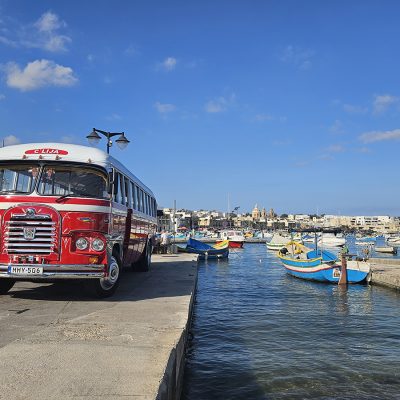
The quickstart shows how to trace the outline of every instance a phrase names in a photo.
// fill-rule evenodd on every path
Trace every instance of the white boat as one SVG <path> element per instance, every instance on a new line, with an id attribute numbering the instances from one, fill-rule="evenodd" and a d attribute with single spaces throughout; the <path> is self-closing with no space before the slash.
<path id="1" fill-rule="evenodd" d="M 318 243 L 319 246 L 334 247 L 344 246 L 346 242 L 346 238 L 342 235 L 340 234 L 336 235 L 333 233 L 322 233 L 322 236 L 319 238 Z"/>
<path id="2" fill-rule="evenodd" d="M 361 246 L 374 246 L 375 242 L 367 241 L 359 240 L 354 242 L 356 243 L 354 244 Z"/>
<path id="3" fill-rule="evenodd" d="M 392 236 L 388 238 L 387 237 L 386 243 L 390 246 L 400 246 L 400 236 L 398 235 L 394 236 Z"/>
<path id="4" fill-rule="evenodd" d="M 283 247 L 289 242 L 292 240 L 288 237 L 285 237 L 281 235 L 277 234 L 274 234 L 270 241 L 271 242 L 267 242 L 266 245 L 269 250 L 273 250 L 278 251 Z"/>
<path id="5" fill-rule="evenodd" d="M 229 247 L 234 248 L 242 248 L 245 240 L 244 234 L 240 231 L 234 230 L 226 230 L 220 232 L 220 237 L 222 241 L 228 240 L 229 242 Z"/>
<path id="6" fill-rule="evenodd" d="M 374 248 L 375 252 L 391 254 L 397 254 L 397 249 L 396 247 L 388 246 L 377 246 Z"/>

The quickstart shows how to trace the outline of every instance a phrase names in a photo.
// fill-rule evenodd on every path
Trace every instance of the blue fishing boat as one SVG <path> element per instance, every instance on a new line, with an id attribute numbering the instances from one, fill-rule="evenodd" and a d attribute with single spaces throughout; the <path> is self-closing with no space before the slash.
<path id="1" fill-rule="evenodd" d="M 319 249 L 313 250 L 297 242 L 292 241 L 279 251 L 278 256 L 282 262 L 286 270 L 289 274 L 302 279 L 324 282 L 338 283 L 341 277 L 343 271 L 345 271 L 347 283 L 358 283 L 364 281 L 367 277 L 370 271 L 369 263 L 365 260 L 357 259 L 353 260 L 352 257 L 347 260 L 345 269 L 344 270 L 336 255 L 328 251 Z"/>
<path id="2" fill-rule="evenodd" d="M 229 253 L 229 241 L 226 240 L 218 243 L 218 244 L 212 246 L 210 245 L 194 239 L 190 237 L 187 242 L 185 247 L 178 247 L 178 251 L 189 253 L 194 253 L 199 255 L 199 259 L 203 260 L 208 259 L 223 259 L 228 257 Z"/>

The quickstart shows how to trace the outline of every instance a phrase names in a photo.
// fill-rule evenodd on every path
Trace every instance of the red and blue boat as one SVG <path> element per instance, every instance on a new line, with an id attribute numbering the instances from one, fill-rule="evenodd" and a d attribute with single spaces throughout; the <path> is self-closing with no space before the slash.
<path id="1" fill-rule="evenodd" d="M 212 246 L 210 245 L 194 239 L 190 237 L 187 242 L 185 247 L 178 247 L 178 251 L 182 252 L 199 254 L 199 260 L 214 259 L 221 259 L 228 258 L 229 252 L 229 241 L 224 241 L 219 243 Z"/>
<path id="2" fill-rule="evenodd" d="M 279 251 L 278 256 L 282 262 L 286 270 L 289 274 L 302 279 L 324 282 L 338 283 L 344 270 L 347 275 L 347 283 L 359 283 L 365 281 L 370 271 L 370 265 L 365 259 L 348 259 L 346 263 L 346 268 L 343 268 L 341 263 L 336 255 L 331 252 L 317 248 L 313 250 L 295 241 L 291 241 Z"/>

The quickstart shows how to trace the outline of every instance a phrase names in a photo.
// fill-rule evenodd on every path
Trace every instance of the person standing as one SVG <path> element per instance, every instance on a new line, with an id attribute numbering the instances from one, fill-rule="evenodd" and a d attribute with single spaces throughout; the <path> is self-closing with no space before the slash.
<path id="1" fill-rule="evenodd" d="M 168 248 L 170 241 L 169 234 L 167 231 L 163 230 L 161 234 L 161 244 L 160 242 L 161 250 L 162 254 L 166 254 L 168 252 Z"/>

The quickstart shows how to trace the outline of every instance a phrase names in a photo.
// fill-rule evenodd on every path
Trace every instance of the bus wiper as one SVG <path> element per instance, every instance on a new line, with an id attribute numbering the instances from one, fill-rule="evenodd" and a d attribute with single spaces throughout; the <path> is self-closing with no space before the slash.
<path id="1" fill-rule="evenodd" d="M 66 198 L 75 195 L 72 193 L 67 193 L 69 194 L 65 194 L 59 197 L 54 201 L 59 202 Z"/>
<path id="2" fill-rule="evenodd" d="M 74 193 L 70 193 L 63 195 L 59 197 L 54 201 L 59 202 L 68 197 L 94 197 L 90 195 L 81 195 L 83 194 L 78 195 Z"/>

